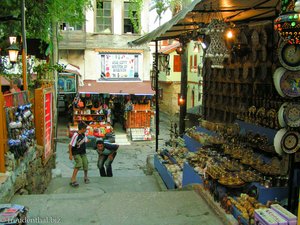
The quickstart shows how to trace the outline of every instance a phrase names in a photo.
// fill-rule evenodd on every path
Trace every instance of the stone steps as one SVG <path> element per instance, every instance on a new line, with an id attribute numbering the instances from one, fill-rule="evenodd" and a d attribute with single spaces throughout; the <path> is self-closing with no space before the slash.
<path id="1" fill-rule="evenodd" d="M 115 134 L 115 143 L 119 145 L 131 145 L 131 143 L 129 142 L 126 134 Z"/>
<path id="2" fill-rule="evenodd" d="M 15 196 L 12 203 L 24 205 L 28 207 L 29 211 L 27 216 L 28 220 L 28 225 L 35 224 L 54 224 L 69 225 L 74 224 L 83 225 L 90 224 L 113 225 L 165 225 L 169 224 L 176 225 L 197 225 L 201 224 L 212 225 L 219 225 L 224 224 L 199 195 L 192 191 L 139 192 L 115 192 L 105 193 L 98 190 L 90 193 L 79 193 L 73 188 L 73 193 L 34 195 L 29 195 Z"/>
<path id="3" fill-rule="evenodd" d="M 83 177 L 78 177 L 77 181 L 78 181 L 80 187 L 74 188 L 69 185 L 70 178 L 53 178 L 44 194 L 51 194 L 74 193 L 100 193 L 123 192 L 156 192 L 161 191 L 160 185 L 156 180 L 155 176 L 144 176 L 122 177 L 102 177 L 98 176 L 96 177 L 89 177 L 90 183 L 86 185 L 83 181 Z"/>

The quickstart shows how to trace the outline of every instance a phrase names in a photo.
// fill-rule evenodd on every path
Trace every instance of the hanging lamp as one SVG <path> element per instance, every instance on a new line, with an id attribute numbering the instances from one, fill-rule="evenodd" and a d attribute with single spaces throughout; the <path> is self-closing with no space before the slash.
<path id="1" fill-rule="evenodd" d="M 224 67 L 223 63 L 224 59 L 229 57 L 229 53 L 224 40 L 224 33 L 227 27 L 227 25 L 224 21 L 223 19 L 212 19 L 210 24 L 207 26 L 206 30 L 206 34 L 210 36 L 211 41 L 209 46 L 207 49 L 205 56 L 206 58 L 210 58 L 212 62 L 211 67 L 214 68 L 224 68 Z"/>

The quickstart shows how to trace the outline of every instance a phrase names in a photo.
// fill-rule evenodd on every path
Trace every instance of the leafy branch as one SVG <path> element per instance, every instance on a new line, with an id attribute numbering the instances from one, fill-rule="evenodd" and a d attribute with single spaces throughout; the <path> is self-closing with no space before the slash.
<path id="1" fill-rule="evenodd" d="M 129 17 L 132 24 L 135 32 L 138 33 L 140 33 L 141 29 L 141 13 L 143 5 L 143 0 L 130 0 L 129 11 Z"/>

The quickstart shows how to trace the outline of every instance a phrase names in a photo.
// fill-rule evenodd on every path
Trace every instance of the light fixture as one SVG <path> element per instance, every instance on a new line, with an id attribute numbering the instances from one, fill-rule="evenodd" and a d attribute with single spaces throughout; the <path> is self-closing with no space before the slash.
<path id="1" fill-rule="evenodd" d="M 284 40 L 290 44 L 300 44 L 300 0 L 297 0 L 297 2 L 295 2 L 295 8 L 293 9 L 288 8 L 286 5 L 282 4 L 281 7 L 281 15 L 275 19 L 274 24 L 274 28 Z"/>
<path id="2" fill-rule="evenodd" d="M 176 53 L 180 55 L 181 54 L 183 53 L 183 48 L 184 47 L 180 46 L 176 48 Z"/>
<path id="3" fill-rule="evenodd" d="M 178 104 L 179 106 L 183 106 L 185 103 L 185 98 L 184 100 L 183 96 L 180 96 L 178 99 Z"/>
<path id="4" fill-rule="evenodd" d="M 226 38 L 229 39 L 233 39 L 233 35 L 234 37 L 233 32 L 230 28 L 229 30 L 227 30 L 226 34 Z"/>
<path id="5" fill-rule="evenodd" d="M 10 36 L 9 39 L 10 45 L 11 45 L 17 42 L 17 37 L 15 36 Z"/>
<path id="6" fill-rule="evenodd" d="M 208 25 L 206 29 L 206 33 L 210 36 L 211 41 L 205 55 L 206 58 L 210 58 L 212 63 L 211 66 L 213 68 L 224 68 L 224 67 L 223 63 L 224 59 L 229 57 L 229 52 L 225 44 L 224 37 L 224 33 L 227 27 L 227 25 L 224 21 L 223 19 L 212 19 L 210 24 Z"/>
<path id="7" fill-rule="evenodd" d="M 15 63 L 17 61 L 19 50 L 18 45 L 17 47 L 16 43 L 13 43 L 12 45 L 7 48 L 9 56 L 9 59 L 11 63 Z"/>

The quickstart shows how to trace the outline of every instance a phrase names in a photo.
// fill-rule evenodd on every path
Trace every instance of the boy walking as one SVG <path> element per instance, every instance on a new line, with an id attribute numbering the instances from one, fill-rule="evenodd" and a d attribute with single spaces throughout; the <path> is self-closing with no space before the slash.
<path id="1" fill-rule="evenodd" d="M 84 143 L 89 142 L 89 141 L 85 135 L 87 125 L 83 123 L 79 123 L 78 126 L 78 132 L 75 132 L 72 137 L 71 141 L 69 145 L 69 159 L 72 160 L 74 159 L 75 163 L 75 165 L 71 179 L 70 185 L 73 187 L 78 187 L 79 185 L 76 180 L 76 177 L 78 172 L 80 168 L 83 168 L 84 172 L 84 182 L 89 184 L 89 180 L 87 175 L 88 171 L 88 162 L 86 154 L 86 144 Z"/>

